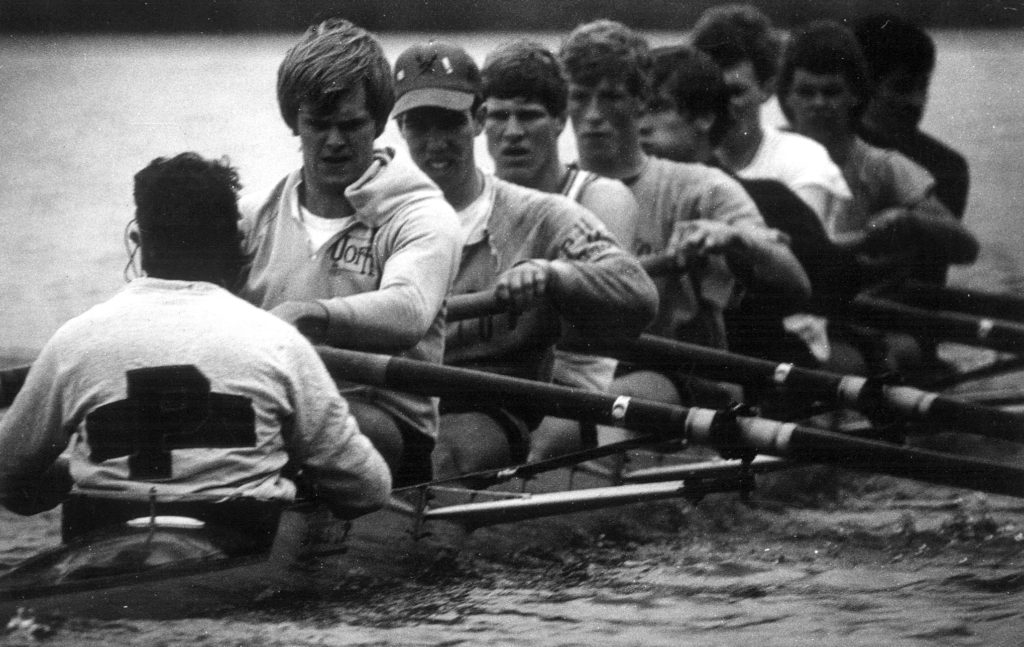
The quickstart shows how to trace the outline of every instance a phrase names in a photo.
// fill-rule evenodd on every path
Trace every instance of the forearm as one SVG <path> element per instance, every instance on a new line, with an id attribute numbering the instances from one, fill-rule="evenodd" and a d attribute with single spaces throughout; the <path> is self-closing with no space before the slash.
<path id="1" fill-rule="evenodd" d="M 403 352 L 417 345 L 428 331 L 444 301 L 440 301 L 435 305 L 426 303 L 421 294 L 415 289 L 392 288 L 343 297 L 318 301 L 327 310 L 327 324 L 322 342 L 335 347 L 371 352 L 392 353 Z"/>
<path id="2" fill-rule="evenodd" d="M 787 246 L 766 233 L 745 228 L 740 228 L 741 237 L 743 242 L 741 248 L 730 254 L 730 261 L 747 264 L 750 272 L 760 284 L 776 291 L 781 295 L 800 301 L 809 300 L 811 293 L 811 283 L 803 267 Z"/>
<path id="3" fill-rule="evenodd" d="M 585 334 L 621 335 L 630 336 L 636 335 L 649 325 L 656 313 L 658 301 L 657 291 L 649 276 L 644 272 L 635 258 L 622 253 L 609 255 L 593 261 L 583 262 L 556 260 L 551 262 L 554 279 L 551 289 L 561 316 L 575 328 Z"/>

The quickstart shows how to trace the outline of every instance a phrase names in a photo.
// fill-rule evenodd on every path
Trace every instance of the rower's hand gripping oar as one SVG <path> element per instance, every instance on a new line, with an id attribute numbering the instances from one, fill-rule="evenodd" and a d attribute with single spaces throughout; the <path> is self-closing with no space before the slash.
<path id="1" fill-rule="evenodd" d="M 969 488 L 1000 494 L 1024 497 L 1024 470 L 1011 465 L 894 445 L 757 417 L 737 416 L 730 412 L 730 430 L 723 435 L 720 413 L 710 409 L 682 407 L 619 396 L 588 392 L 536 382 L 396 357 L 318 347 L 321 356 L 330 371 L 338 377 L 360 383 L 442 397 L 454 393 L 473 396 L 480 401 L 501 404 L 528 404 L 551 415 L 584 420 L 640 431 L 664 433 L 667 438 L 682 436 L 690 442 L 713 446 L 723 444 L 800 461 L 832 463 L 844 467 L 907 477 L 943 485 Z"/>
<path id="2" fill-rule="evenodd" d="M 757 381 L 812 395 L 831 405 L 850 408 L 869 415 L 887 414 L 930 424 L 939 429 L 970 433 L 1017 442 L 1024 442 L 1024 418 L 1021 414 L 973 403 L 908 386 L 886 383 L 881 380 L 799 367 L 789 363 L 777 363 L 645 334 L 636 339 L 588 339 L 582 351 L 642 364 L 655 360 L 660 364 L 670 363 L 687 368 L 707 378 L 742 384 Z M 506 306 L 500 303 L 491 290 L 452 297 L 449 302 L 449 320 L 470 318 L 508 311 Z M 648 257 L 652 264 L 677 263 L 675 255 Z"/>
<path id="3" fill-rule="evenodd" d="M 447 312 L 446 321 L 452 322 L 494 315 L 512 313 L 509 304 L 499 299 L 493 289 L 457 295 L 450 297 L 447 302 Z M 689 268 L 691 263 L 676 253 L 645 256 L 640 259 L 640 264 L 648 274 L 653 276 L 674 273 L 685 273 Z"/>

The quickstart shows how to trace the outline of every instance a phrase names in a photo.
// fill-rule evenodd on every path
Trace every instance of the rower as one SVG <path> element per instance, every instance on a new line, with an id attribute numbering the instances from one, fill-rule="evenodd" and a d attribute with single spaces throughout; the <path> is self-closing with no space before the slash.
<path id="1" fill-rule="evenodd" d="M 958 220 L 963 220 L 970 181 L 968 163 L 964 156 L 943 142 L 920 129 L 936 59 L 935 44 L 930 35 L 921 27 L 903 18 L 889 14 L 872 14 L 856 22 L 854 32 L 868 62 L 869 96 L 858 126 L 858 134 L 869 144 L 898 151 L 929 171 L 935 180 L 935 195 Z M 948 265 L 943 259 L 924 257 L 915 268 L 912 278 L 927 284 L 942 285 L 946 282 Z M 942 361 L 936 355 L 936 340 L 919 336 L 923 359 L 940 368 Z"/>
<path id="2" fill-rule="evenodd" d="M 243 198 L 241 206 L 246 250 L 252 257 L 251 269 L 240 296 L 294 324 L 317 342 L 349 349 L 393 354 L 440 363 L 443 355 L 444 301 L 458 267 L 461 237 L 453 211 L 435 185 L 405 157 L 373 145 L 384 130 L 395 98 L 391 67 L 377 38 L 346 20 L 334 18 L 311 27 L 287 53 L 278 70 L 278 101 L 283 119 L 301 144 L 303 165 L 275 184 Z M 358 423 L 387 461 L 398 486 L 429 481 L 438 421 L 436 402 L 426 396 L 339 381 Z"/>
<path id="3" fill-rule="evenodd" d="M 568 107 L 582 168 L 626 182 L 641 208 L 634 250 L 638 256 L 669 253 L 696 260 L 688 274 L 656 277 L 660 298 L 659 315 L 649 330 L 655 334 L 716 347 L 727 346 L 722 311 L 733 300 L 737 274 L 755 275 L 766 285 L 797 300 L 810 296 L 810 284 L 801 266 L 777 233 L 767 227 L 756 207 L 737 182 L 720 170 L 697 164 L 686 164 L 649 157 L 640 146 L 640 119 L 650 96 L 651 53 L 646 39 L 619 22 L 601 20 L 576 27 L 559 52 L 569 78 Z M 716 385 L 692 376 L 683 368 L 668 363 L 658 366 L 620 367 L 612 392 L 679 404 L 727 405 L 735 396 Z"/>
<path id="4" fill-rule="evenodd" d="M 743 179 L 773 179 L 782 182 L 812 209 L 822 223 L 848 207 L 851 198 L 850 191 L 839 169 L 819 143 L 799 134 L 763 124 L 762 108 L 773 95 L 781 45 L 771 21 L 764 12 L 750 4 L 728 4 L 711 7 L 702 14 L 693 28 L 692 41 L 694 47 L 707 53 L 721 68 L 728 91 L 731 122 L 716 145 L 716 155 L 721 163 Z"/>
<path id="5" fill-rule="evenodd" d="M 552 347 L 562 334 L 584 340 L 593 336 L 635 336 L 652 320 L 656 305 L 656 290 L 637 261 L 617 245 L 604 224 L 573 200 L 515 185 L 480 171 L 475 160 L 474 139 L 483 129 L 481 78 L 477 65 L 462 47 L 435 41 L 414 45 L 400 54 L 395 65 L 396 95 L 395 115 L 414 162 L 438 185 L 460 218 L 465 241 L 453 295 L 489 290 L 518 314 L 489 316 L 449 324 L 445 345 L 445 363 L 548 382 Z M 485 406 L 469 392 L 442 397 L 439 442 L 434 458 L 436 476 L 445 477 L 521 461 L 528 451 L 529 435 L 545 413 L 528 407 Z"/>
<path id="6" fill-rule="evenodd" d="M 181 515 L 228 527 L 244 540 L 266 545 L 273 537 L 280 504 L 296 499 L 297 488 L 291 475 L 300 471 L 338 516 L 351 517 L 379 508 L 387 499 L 391 482 L 384 461 L 359 430 L 313 347 L 292 326 L 232 295 L 244 259 L 239 244 L 236 171 L 224 161 L 209 161 L 192 152 L 157 159 L 135 175 L 136 214 L 129 235 L 140 253 L 142 274 L 111 299 L 64 324 L 45 346 L 28 373 L 23 388 L 0 423 L 0 496 L 5 507 L 24 515 L 53 508 L 72 492 L 64 508 L 64 536 L 67 541 L 102 525 L 150 515 Z"/>
<path id="7" fill-rule="evenodd" d="M 632 249 L 638 217 L 638 206 L 629 189 L 619 181 L 561 162 L 559 152 L 559 138 L 567 123 L 567 81 L 561 66 L 554 54 L 540 44 L 525 39 L 502 44 L 488 55 L 482 69 L 483 121 L 488 150 L 494 162 L 496 177 L 523 186 L 551 193 L 559 193 L 577 201 L 601 220 L 624 249 Z M 555 348 L 552 380 L 555 384 L 605 393 L 613 380 L 617 363 L 614 359 Z M 577 421 L 547 416 L 531 436 L 530 462 L 579 449 L 584 439 L 592 441 L 596 432 L 591 425 L 582 425 Z"/>
<path id="8" fill-rule="evenodd" d="M 884 150 L 868 144 L 856 134 L 857 124 L 869 95 L 867 65 L 858 41 L 849 29 L 833 21 L 818 21 L 797 30 L 787 44 L 779 75 L 779 95 L 782 108 L 795 130 L 820 142 L 840 167 L 854 197 L 848 211 L 826 222 L 826 230 L 834 241 L 857 254 L 860 262 L 878 274 L 883 270 L 891 281 L 912 276 L 922 258 L 939 259 L 945 263 L 972 263 L 979 252 L 977 240 L 935 196 L 935 180 L 929 172 L 896 150 Z M 884 340 L 858 329 L 850 329 L 846 335 L 869 340 L 866 346 L 880 349 L 872 370 L 899 370 L 916 363 L 920 352 L 911 336 L 890 334 Z"/>

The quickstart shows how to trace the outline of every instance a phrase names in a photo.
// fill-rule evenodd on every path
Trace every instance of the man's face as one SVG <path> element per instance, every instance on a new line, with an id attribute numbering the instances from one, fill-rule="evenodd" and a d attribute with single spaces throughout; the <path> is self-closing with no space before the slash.
<path id="1" fill-rule="evenodd" d="M 496 174 L 503 179 L 526 186 L 533 186 L 557 154 L 558 139 L 565 125 L 565 117 L 551 115 L 541 102 L 520 97 L 510 99 L 489 97 L 484 104 L 483 126 L 489 152 L 494 161 Z"/>
<path id="2" fill-rule="evenodd" d="M 372 163 L 376 129 L 374 120 L 367 108 L 365 90 L 361 83 L 343 94 L 332 110 L 318 114 L 306 101 L 300 104 L 297 117 L 297 133 L 300 139 L 303 158 L 303 176 L 308 190 L 326 195 L 342 196 L 345 189 L 359 178 Z"/>
<path id="3" fill-rule="evenodd" d="M 790 113 L 790 120 L 795 131 L 818 141 L 824 144 L 851 133 L 851 112 L 857 103 L 857 98 L 849 85 L 841 74 L 818 74 L 799 68 L 795 70 L 790 88 L 783 100 Z"/>
<path id="4" fill-rule="evenodd" d="M 662 91 L 659 91 L 654 100 L 651 101 L 640 123 L 640 143 L 645 153 L 660 158 L 682 162 L 697 162 L 699 134 L 694 121 L 687 111 L 677 110 L 674 100 Z"/>
<path id="5" fill-rule="evenodd" d="M 475 171 L 474 139 L 480 133 L 481 127 L 470 111 L 456 111 L 438 107 L 418 107 L 404 113 L 398 118 L 400 131 L 407 144 L 411 156 L 417 165 L 422 170 L 447 194 L 452 187 L 462 186 L 471 180 Z"/>
<path id="6" fill-rule="evenodd" d="M 724 80 L 730 95 L 730 109 L 734 122 L 731 131 L 736 132 L 748 133 L 757 131 L 760 127 L 760 107 L 770 97 L 770 93 L 764 88 L 759 83 L 752 64 L 748 61 L 742 61 L 736 65 L 728 68 L 723 71 Z"/>
<path id="7" fill-rule="evenodd" d="M 913 132 L 917 130 L 923 117 L 928 95 L 930 78 L 926 75 L 915 75 L 905 70 L 896 70 L 880 80 L 866 107 L 865 118 L 888 132 L 899 133 Z"/>
<path id="8" fill-rule="evenodd" d="M 625 81 L 613 81 L 605 77 L 595 87 L 570 82 L 568 104 L 568 110 L 577 142 L 577 147 L 582 158 L 613 164 L 639 140 L 639 120 L 643 110 L 642 100 L 630 93 Z"/>

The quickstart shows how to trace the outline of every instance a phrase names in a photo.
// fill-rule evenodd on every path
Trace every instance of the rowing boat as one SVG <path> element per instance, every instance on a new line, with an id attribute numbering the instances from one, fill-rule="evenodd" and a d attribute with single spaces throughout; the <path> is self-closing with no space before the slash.
<path id="1" fill-rule="evenodd" d="M 446 391 L 475 392 L 480 398 L 505 403 L 528 401 L 556 415 L 623 427 L 638 434 L 620 441 L 608 441 L 576 456 L 469 476 L 477 483 L 505 483 L 485 490 L 471 489 L 457 483 L 438 482 L 395 491 L 387 508 L 349 522 L 335 520 L 322 508 L 302 504 L 283 511 L 273 544 L 267 550 L 238 555 L 219 550 L 208 528 L 194 521 L 164 518 L 155 500 L 152 514 L 115 528 L 109 535 L 87 537 L 32 558 L 0 577 L 0 612 L 10 614 L 19 606 L 84 615 L 162 617 L 210 613 L 220 607 L 244 603 L 276 591 L 300 588 L 328 589 L 362 573 L 396 574 L 409 566 L 459 550 L 472 530 L 552 515 L 579 524 L 581 514 L 623 504 L 678 498 L 698 499 L 712 492 L 742 491 L 751 487 L 751 475 L 779 465 L 749 462 L 756 452 L 798 461 L 823 462 L 1015 496 L 1024 496 L 1024 471 L 1014 466 L 893 445 L 730 412 L 682 407 L 587 392 L 399 358 L 322 348 L 321 356 L 330 369 L 362 381 L 442 396 Z M 652 468 L 622 471 L 599 461 L 602 456 L 620 456 L 639 447 L 682 447 L 685 442 L 713 446 L 725 455 L 746 458 L 747 467 L 724 463 L 658 475 Z"/>
<path id="2" fill-rule="evenodd" d="M 394 575 L 460 550 L 471 532 L 498 524 L 503 530 L 487 536 L 497 545 L 516 540 L 505 524 L 541 517 L 557 517 L 565 528 L 585 524 L 595 511 L 625 504 L 674 498 L 697 499 L 714 492 L 742 492 L 751 489 L 754 474 L 786 468 L 802 461 L 829 463 L 1015 496 L 1024 496 L 1024 471 L 1012 466 L 867 440 L 731 412 L 691 409 L 591 393 L 384 356 L 320 348 L 328 369 L 355 381 L 435 395 L 473 392 L 482 400 L 499 403 L 529 402 L 552 415 L 623 427 L 638 434 L 619 441 L 606 439 L 596 448 L 552 461 L 469 476 L 489 488 L 472 490 L 461 483 L 439 482 L 394 491 L 387 508 L 347 523 L 308 501 L 282 511 L 272 545 L 241 554 L 224 550 L 201 520 L 163 515 L 155 499 L 152 514 L 40 553 L 0 575 L 0 618 L 20 607 L 98 617 L 167 617 L 208 613 L 283 590 L 332 588 L 359 574 Z M 778 384 L 792 378 L 800 387 L 835 392 L 837 407 L 888 407 L 928 423 L 982 421 L 993 436 L 1019 441 L 1020 417 L 908 388 L 883 386 L 868 393 L 862 379 L 855 380 L 795 368 L 775 366 L 714 351 L 643 338 L 618 350 L 627 354 L 688 352 L 686 361 L 705 364 L 701 369 L 769 375 Z M 737 460 L 691 465 L 665 449 L 681 449 L 687 443 L 708 444 Z M 0 373 L 0 400 L 12 398 L 26 369 Z M 501 309 L 484 295 L 470 295 L 470 309 Z M 635 462 L 625 470 L 623 457 Z"/>
<path id="3" fill-rule="evenodd" d="M 308 503 L 297 504 L 282 511 L 273 545 L 262 551 L 238 555 L 227 554 L 211 537 L 210 529 L 195 519 L 153 514 L 42 552 L 0 575 L 0 618 L 14 614 L 18 607 L 32 608 L 37 613 L 107 618 L 124 617 L 165 618 L 208 614 L 283 591 L 330 590 L 357 576 L 389 577 L 405 574 L 462 551 L 469 533 L 486 527 L 545 516 L 558 516 L 563 528 L 579 529 L 600 519 L 587 511 L 630 503 L 680 497 L 698 498 L 713 491 L 734 491 L 744 482 L 733 466 L 723 478 L 694 478 L 637 486 L 621 486 L 612 463 L 591 460 L 529 474 L 529 478 L 497 477 L 503 483 L 486 490 L 474 490 L 447 482 L 395 490 L 386 508 L 348 522 L 336 519 L 323 507 Z M 503 531 L 488 535 L 491 546 L 515 536 Z M 606 452 L 623 456 L 626 450 Z"/>

